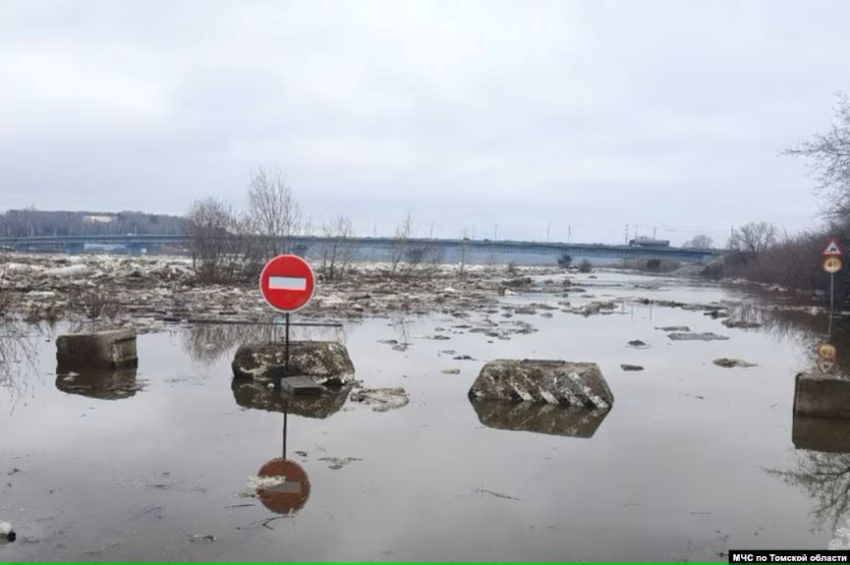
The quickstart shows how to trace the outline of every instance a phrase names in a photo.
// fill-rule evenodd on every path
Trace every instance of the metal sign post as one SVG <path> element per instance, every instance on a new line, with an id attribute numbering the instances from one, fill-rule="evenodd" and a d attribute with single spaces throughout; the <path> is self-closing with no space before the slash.
<path id="1" fill-rule="evenodd" d="M 834 275 L 842 269 L 842 249 L 838 242 L 835 238 L 831 238 L 827 244 L 823 251 L 823 267 L 826 272 L 830 274 L 830 317 L 834 308 Z"/>
<path id="2" fill-rule="evenodd" d="M 260 278 L 260 289 L 266 301 L 272 308 L 285 313 L 284 371 L 283 378 L 289 377 L 290 321 L 290 313 L 299 310 L 308 304 L 313 295 L 315 278 L 311 267 L 304 259 L 295 255 L 279 255 L 268 262 L 263 269 Z"/>

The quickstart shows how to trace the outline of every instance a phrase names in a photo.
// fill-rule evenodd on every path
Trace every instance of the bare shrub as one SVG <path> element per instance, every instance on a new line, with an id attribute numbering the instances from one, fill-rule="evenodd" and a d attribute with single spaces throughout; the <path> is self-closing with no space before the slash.
<path id="1" fill-rule="evenodd" d="M 72 295 L 69 301 L 69 306 L 71 310 L 94 320 L 102 318 L 109 319 L 114 319 L 121 313 L 122 307 L 115 295 L 107 291 L 99 290 L 88 290 Z"/>
<path id="2" fill-rule="evenodd" d="M 410 240 L 413 234 L 413 229 L 414 221 L 412 211 L 408 211 L 405 216 L 396 227 L 394 234 L 390 260 L 391 274 L 396 275 L 406 255 Z"/>
<path id="3" fill-rule="evenodd" d="M 259 254 L 248 232 L 247 220 L 237 217 L 230 205 L 223 201 L 212 198 L 207 198 L 193 203 L 188 214 L 186 232 L 190 239 L 190 248 L 197 281 L 203 283 L 229 283 L 249 280 L 259 272 L 261 261 Z"/>
<path id="4" fill-rule="evenodd" d="M 744 278 L 756 282 L 774 284 L 796 291 L 805 292 L 823 288 L 827 280 L 821 265 L 822 257 L 821 253 L 826 237 L 822 234 L 806 232 L 796 235 L 785 235 L 782 240 L 759 253 L 757 261 L 741 261 L 739 255 L 734 254 L 726 258 L 723 276 Z"/>
<path id="5" fill-rule="evenodd" d="M 469 239 L 468 232 L 467 228 L 462 228 L 460 234 L 460 262 L 459 267 L 458 276 L 462 278 L 465 273 L 465 269 L 467 261 L 467 243 Z"/>
<path id="6" fill-rule="evenodd" d="M 5 313 L 11 305 L 12 301 L 12 291 L 7 270 L 7 265 L 9 261 L 8 253 L 0 252 L 0 314 Z"/>
<path id="7" fill-rule="evenodd" d="M 391 251 L 390 263 L 391 267 L 390 274 L 394 277 L 426 277 L 434 275 L 442 259 L 442 251 L 429 241 L 417 240 L 413 238 L 414 228 L 414 221 L 412 210 L 408 212 L 396 228 Z"/>
<path id="8" fill-rule="evenodd" d="M 323 224 L 321 230 L 324 240 L 320 251 L 321 257 L 321 265 L 320 270 L 325 280 L 329 281 L 343 278 L 352 259 L 353 249 L 349 241 L 353 235 L 353 227 L 350 219 L 342 214 L 332 220 Z"/>

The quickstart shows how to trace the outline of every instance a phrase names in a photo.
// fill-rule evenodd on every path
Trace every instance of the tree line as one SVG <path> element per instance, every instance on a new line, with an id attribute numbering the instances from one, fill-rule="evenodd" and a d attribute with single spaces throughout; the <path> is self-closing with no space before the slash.
<path id="1" fill-rule="evenodd" d="M 834 237 L 840 241 L 845 249 L 850 249 L 850 100 L 845 94 L 838 94 L 835 106 L 835 117 L 829 129 L 783 151 L 784 155 L 806 159 L 811 176 L 815 179 L 814 195 L 819 199 L 823 221 L 819 228 L 793 233 L 781 232 L 775 225 L 765 222 L 752 222 L 736 228 L 731 235 L 727 245 L 729 253 L 725 256 L 724 263 L 714 270 L 715 275 L 744 278 L 756 282 L 775 284 L 803 293 L 813 293 L 826 289 L 828 279 L 822 268 L 822 252 L 829 238 Z M 836 300 L 850 302 L 850 282 L 846 265 L 836 277 Z"/>
<path id="2" fill-rule="evenodd" d="M 304 218 L 299 202 L 281 167 L 260 164 L 252 171 L 245 193 L 244 207 L 241 211 L 228 201 L 210 197 L 194 201 L 186 216 L 185 234 L 190 236 L 190 250 L 198 281 L 206 283 L 246 282 L 255 280 L 266 261 L 276 255 L 288 253 L 311 257 L 316 263 L 319 275 L 326 281 L 339 280 L 350 271 L 355 249 L 350 241 L 354 236 L 353 223 L 347 215 L 339 214 L 317 225 Z M 441 259 L 433 249 L 416 244 L 413 240 L 415 219 L 409 211 L 396 227 L 388 263 L 388 275 L 394 277 L 410 277 L 431 273 Z M 324 241 L 315 249 L 308 249 L 294 239 L 303 235 L 320 235 Z"/>
<path id="3" fill-rule="evenodd" d="M 128 211 L 114 213 L 75 211 L 49 211 L 30 209 L 14 209 L 0 214 L 0 237 L 66 236 L 81 235 L 124 235 L 128 234 L 149 235 L 170 235 L 182 233 L 187 222 L 184 217 Z"/>

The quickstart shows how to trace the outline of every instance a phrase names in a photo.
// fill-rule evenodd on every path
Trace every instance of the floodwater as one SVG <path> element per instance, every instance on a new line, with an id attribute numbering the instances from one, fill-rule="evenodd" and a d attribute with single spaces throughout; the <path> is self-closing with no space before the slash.
<path id="1" fill-rule="evenodd" d="M 370 319 L 338 329 L 297 328 L 294 337 L 344 340 L 364 387 L 405 387 L 411 399 L 407 406 L 381 413 L 344 397 L 312 407 L 301 405 L 286 416 L 286 457 L 294 463 L 277 502 L 255 496 L 260 469 L 284 455 L 284 415 L 277 404 L 233 392 L 230 363 L 237 343 L 259 337 L 243 326 L 198 326 L 138 337 L 139 370 L 69 379 L 56 375 L 54 337 L 68 328 L 24 328 L 25 338 L 6 338 L 6 359 L 0 389 L 0 519 L 14 523 L 19 540 L 0 546 L 0 561 L 61 560 L 609 560 L 725 561 L 730 548 L 826 548 L 849 515 L 850 456 L 815 426 L 806 429 L 823 452 L 796 448 L 792 440 L 794 375 L 814 364 L 813 348 L 827 330 L 827 319 L 804 312 L 771 312 L 756 297 L 714 286 L 653 277 L 602 273 L 576 280 L 592 298 L 569 297 L 571 304 L 628 297 L 613 313 L 586 317 L 538 307 L 535 314 L 473 313 L 462 319 L 443 314 L 412 318 Z M 500 358 L 535 358 L 598 362 L 616 399 L 611 411 L 586 417 L 557 410 L 471 404 L 466 394 L 484 362 Z M 759 329 L 730 329 L 701 311 L 641 304 L 639 298 L 699 303 L 731 301 L 737 313 L 765 324 Z M 661 326 L 689 326 L 692 331 L 728 335 L 729 341 L 673 342 Z M 496 337 L 458 326 L 480 327 L 486 317 L 500 325 L 526 321 L 535 331 Z M 503 304 L 559 304 L 564 295 L 537 294 L 506 296 Z M 726 369 L 711 363 L 718 357 L 741 358 L 758 366 Z M 832 340 L 841 348 L 844 324 L 835 321 Z M 644 366 L 642 372 L 623 372 L 622 363 Z M 401 352 L 381 340 L 411 343 Z M 630 339 L 647 342 L 647 348 L 629 347 Z"/>

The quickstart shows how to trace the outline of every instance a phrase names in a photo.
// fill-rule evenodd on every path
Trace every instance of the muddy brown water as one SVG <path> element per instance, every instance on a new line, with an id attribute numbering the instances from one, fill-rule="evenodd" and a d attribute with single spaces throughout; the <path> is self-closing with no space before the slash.
<path id="1" fill-rule="evenodd" d="M 585 317 L 550 309 L 504 319 L 501 314 L 472 313 L 464 320 L 440 313 L 414 318 L 369 319 L 337 330 L 297 330 L 295 337 L 342 339 L 365 387 L 405 387 L 411 403 L 382 413 L 347 399 L 316 409 L 315 418 L 287 415 L 287 456 L 309 476 L 309 496 L 288 516 L 273 512 L 255 495 L 256 475 L 265 464 L 282 456 L 284 415 L 258 401 L 237 401 L 231 386 L 230 360 L 236 343 L 252 338 L 249 331 L 216 326 L 186 328 L 138 337 L 139 371 L 66 380 L 55 373 L 55 335 L 65 328 L 25 328 L 24 341 L 6 361 L 0 394 L 0 519 L 14 523 L 18 541 L 0 545 L 0 561 L 61 560 L 602 560 L 726 561 L 725 551 L 731 548 L 826 548 L 847 517 L 849 475 L 836 472 L 825 482 L 817 477 L 822 469 L 848 469 L 850 454 L 795 449 L 792 442 L 794 374 L 813 365 L 813 348 L 826 330 L 826 319 L 806 313 L 766 313 L 744 292 L 668 279 L 603 273 L 579 281 L 593 298 L 569 297 L 571 304 L 628 297 L 703 303 L 725 300 L 766 324 L 760 329 L 730 329 L 700 311 L 644 305 L 630 299 L 610 314 Z M 518 413 L 471 405 L 466 394 L 484 361 L 499 358 L 547 358 L 599 362 L 616 399 L 612 411 L 577 419 L 556 410 Z M 479 326 L 485 317 L 501 324 L 523 319 L 538 331 L 499 339 L 455 325 Z M 656 327 L 682 325 L 731 337 L 727 342 L 672 342 Z M 501 304 L 559 303 L 563 295 L 519 294 L 506 296 Z M 711 363 L 718 357 L 742 358 L 758 367 L 726 369 Z M 834 321 L 835 343 L 849 335 Z M 623 372 L 621 364 L 643 365 L 643 372 Z M 412 343 L 404 352 L 380 340 Z M 647 348 L 629 347 L 630 339 L 647 342 Z"/>

